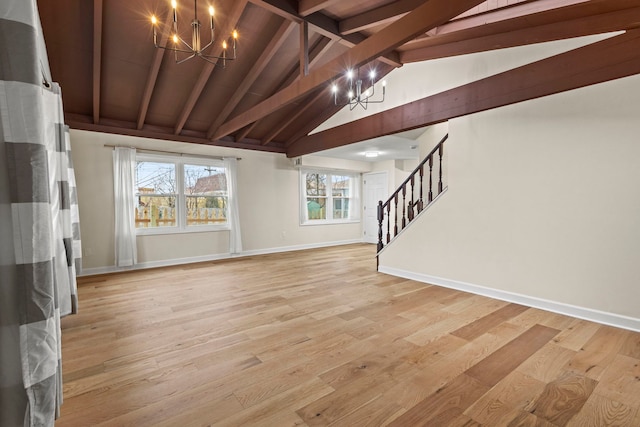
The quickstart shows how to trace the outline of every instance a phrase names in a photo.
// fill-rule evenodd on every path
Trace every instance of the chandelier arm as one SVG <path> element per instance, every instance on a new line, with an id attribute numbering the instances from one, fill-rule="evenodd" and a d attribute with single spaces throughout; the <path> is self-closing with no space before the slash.
<path id="1" fill-rule="evenodd" d="M 205 60 L 205 58 L 216 59 L 230 60 L 234 60 L 236 59 L 235 52 L 233 57 L 225 56 L 206 55 L 201 53 L 197 55 Z"/>
<path id="2" fill-rule="evenodd" d="M 213 44 L 214 40 L 212 39 L 209 43 L 200 49 L 201 52 L 206 50 Z"/>
<path id="3" fill-rule="evenodd" d="M 191 55 L 193 56 L 195 55 L 193 51 L 191 50 L 180 49 L 172 47 L 168 47 L 157 45 L 154 47 L 161 49 L 176 52 L 193 54 Z"/>
<path id="4" fill-rule="evenodd" d="M 176 36 L 178 37 L 179 41 L 183 43 L 191 52 L 194 52 L 194 48 L 188 43 L 176 32 Z"/>
<path id="5" fill-rule="evenodd" d="M 195 53 L 187 57 L 182 59 L 183 60 L 178 60 L 177 57 L 177 50 L 176 52 L 176 64 L 180 64 L 185 62 L 190 59 L 191 59 L 196 56 Z"/>

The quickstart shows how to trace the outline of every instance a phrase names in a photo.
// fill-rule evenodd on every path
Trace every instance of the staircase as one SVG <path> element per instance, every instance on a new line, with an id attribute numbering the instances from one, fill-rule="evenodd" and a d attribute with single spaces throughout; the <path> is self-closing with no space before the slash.
<path id="1" fill-rule="evenodd" d="M 377 250 L 378 254 L 388 244 L 439 195 L 443 192 L 442 164 L 444 152 L 444 144 L 448 137 L 448 133 L 443 138 L 389 198 L 386 202 L 379 201 L 377 214 L 378 222 L 378 237 Z M 434 173 L 437 178 L 434 191 Z M 425 171 L 428 167 L 428 176 L 425 178 Z M 428 185 L 423 184 L 426 178 Z M 434 172 L 434 164 L 437 170 Z M 422 196 L 426 193 L 426 199 Z M 386 229 L 386 239 L 384 238 Z"/>

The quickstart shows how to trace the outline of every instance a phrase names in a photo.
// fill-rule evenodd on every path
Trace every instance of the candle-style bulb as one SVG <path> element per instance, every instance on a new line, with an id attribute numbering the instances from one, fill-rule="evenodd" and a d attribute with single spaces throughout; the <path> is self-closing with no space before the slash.
<path id="1" fill-rule="evenodd" d="M 233 30 L 232 35 L 233 39 L 236 40 L 238 39 L 238 34 L 237 30 Z"/>
<path id="2" fill-rule="evenodd" d="M 154 14 L 153 16 L 152 14 L 151 21 L 153 25 L 156 25 L 157 23 L 157 19 Z"/>
<path id="3" fill-rule="evenodd" d="M 176 0 L 172 0 L 171 3 L 173 9 L 176 9 L 177 7 L 177 2 Z"/>
<path id="4" fill-rule="evenodd" d="M 209 13 L 212 18 L 214 15 L 214 13 L 215 11 L 213 6 L 209 6 Z"/>
<path id="5" fill-rule="evenodd" d="M 178 42 L 178 37 L 175 33 L 172 38 L 173 42 L 177 44 Z"/>
<path id="6" fill-rule="evenodd" d="M 227 44 L 226 40 L 222 42 L 222 46 L 225 51 L 227 48 Z"/>

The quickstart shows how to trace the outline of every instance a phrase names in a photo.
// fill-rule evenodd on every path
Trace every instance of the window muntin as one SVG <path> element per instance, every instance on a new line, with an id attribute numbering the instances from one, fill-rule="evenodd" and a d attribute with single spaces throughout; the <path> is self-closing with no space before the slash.
<path id="1" fill-rule="evenodd" d="M 152 154 L 137 154 L 135 187 L 136 195 L 135 223 L 138 234 L 148 234 L 193 231 L 207 231 L 221 229 L 228 229 L 228 197 L 226 171 L 221 161 L 210 159 L 185 158 Z"/>
<path id="2" fill-rule="evenodd" d="M 302 224 L 316 224 L 336 222 L 354 222 L 359 220 L 359 203 L 357 199 L 359 179 L 357 174 L 337 173 L 327 171 L 301 170 L 301 196 Z"/>

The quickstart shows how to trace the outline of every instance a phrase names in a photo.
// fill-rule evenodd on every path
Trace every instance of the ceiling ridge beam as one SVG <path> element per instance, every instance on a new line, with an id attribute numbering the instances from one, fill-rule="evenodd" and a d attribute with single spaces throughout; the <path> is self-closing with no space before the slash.
<path id="1" fill-rule="evenodd" d="M 454 2 L 447 0 L 430 0 L 406 15 L 360 43 L 341 55 L 262 102 L 227 122 L 219 129 L 214 138 L 220 138 L 230 134 L 260 118 L 264 117 L 306 95 L 319 86 L 324 84 L 342 72 L 345 67 L 357 67 L 370 61 L 384 53 L 394 49 L 420 34 L 447 21 L 481 2 L 481 0 L 461 0 Z"/>
<path id="2" fill-rule="evenodd" d="M 354 33 L 379 25 L 383 24 L 402 16 L 429 0 L 400 0 L 371 10 L 339 21 L 338 25 L 340 34 L 346 35 Z"/>
<path id="3" fill-rule="evenodd" d="M 205 86 L 209 79 L 216 65 L 206 61 L 205 64 L 179 116 L 174 129 L 174 134 L 178 135 L 182 130 L 196 103 L 203 91 Z M 234 30 L 249 0 L 238 0 L 233 2 L 234 6 L 227 20 L 220 33 L 224 35 L 229 34 Z M 222 52 L 222 48 L 220 44 L 216 44 L 216 48 L 213 52 L 213 56 L 220 56 Z M 215 59 L 213 61 L 218 62 Z"/>
<path id="4" fill-rule="evenodd" d="M 165 50 L 160 48 L 154 48 L 154 54 L 141 101 L 138 116 L 136 128 L 141 130 L 144 124 L 159 72 L 162 61 L 164 56 Z M 166 46 L 169 39 L 169 31 L 162 31 L 159 38 L 158 46 Z M 170 10 L 167 10 L 163 28 L 166 28 L 171 25 L 172 19 L 172 14 Z"/>
<path id="5" fill-rule="evenodd" d="M 336 3 L 341 0 L 299 0 L 298 9 L 298 14 L 304 17 L 320 11 Z"/>
<path id="6" fill-rule="evenodd" d="M 289 158 L 395 133 L 443 122 L 454 118 L 521 102 L 633 75 L 640 74 L 640 56 L 636 55 L 640 47 L 640 30 L 636 29 L 619 35 L 572 50 L 448 90 L 339 126 L 301 138 L 286 151 Z"/>
<path id="7" fill-rule="evenodd" d="M 337 40 L 350 47 L 354 46 L 367 38 L 366 36 L 356 33 L 343 36 L 340 32 L 338 23 L 339 22 L 319 12 L 317 12 L 305 17 L 301 16 L 292 2 L 285 0 L 249 0 L 255 5 L 268 10 L 273 13 L 299 23 L 305 21 L 314 27 L 314 31 L 331 39 Z M 398 52 L 392 51 L 384 53 L 380 60 L 396 67 L 402 66 L 400 61 Z"/>
<path id="8" fill-rule="evenodd" d="M 229 99 L 222 110 L 211 125 L 207 133 L 207 138 L 211 138 L 222 123 L 226 120 L 236 107 L 262 72 L 290 34 L 297 25 L 295 22 L 284 20 L 265 48 L 260 56 L 246 75 L 241 83 L 236 89 L 234 93 Z"/>
<path id="9" fill-rule="evenodd" d="M 98 124 L 100 120 L 101 82 L 101 70 L 102 48 L 103 0 L 94 0 L 93 27 L 93 80 L 92 84 L 93 98 L 93 123 Z"/>

